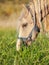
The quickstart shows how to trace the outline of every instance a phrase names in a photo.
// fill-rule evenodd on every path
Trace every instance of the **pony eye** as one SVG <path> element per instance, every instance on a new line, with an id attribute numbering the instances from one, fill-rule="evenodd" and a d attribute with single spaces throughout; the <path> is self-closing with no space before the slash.
<path id="1" fill-rule="evenodd" d="M 22 28 L 27 27 L 28 23 L 26 23 L 21 26 L 24 27 Z"/>

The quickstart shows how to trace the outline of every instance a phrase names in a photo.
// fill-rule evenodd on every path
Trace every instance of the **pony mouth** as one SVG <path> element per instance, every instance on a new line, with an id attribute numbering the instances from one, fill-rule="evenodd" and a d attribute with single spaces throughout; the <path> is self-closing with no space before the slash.
<path id="1" fill-rule="evenodd" d="M 34 42 L 36 40 L 31 38 L 27 40 L 26 39 L 26 43 L 30 42 Z"/>

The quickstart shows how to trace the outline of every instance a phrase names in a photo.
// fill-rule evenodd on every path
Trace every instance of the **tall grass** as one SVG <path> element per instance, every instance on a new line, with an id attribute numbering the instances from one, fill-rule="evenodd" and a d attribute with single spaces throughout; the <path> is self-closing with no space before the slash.
<path id="1" fill-rule="evenodd" d="M 16 51 L 16 45 L 17 35 L 16 30 L 0 30 L 0 65 L 49 65 L 49 40 L 45 35 L 41 34 L 39 34 L 36 40 L 34 41 L 36 42 L 32 42 L 31 46 L 25 46 L 23 43 L 19 52 Z"/>
<path id="2" fill-rule="evenodd" d="M 18 16 L 20 12 L 22 9 L 22 4 L 21 6 L 18 4 L 7 3 L 3 4 L 0 3 L 0 17 L 5 16 L 3 17 L 8 17 L 14 13 Z"/>

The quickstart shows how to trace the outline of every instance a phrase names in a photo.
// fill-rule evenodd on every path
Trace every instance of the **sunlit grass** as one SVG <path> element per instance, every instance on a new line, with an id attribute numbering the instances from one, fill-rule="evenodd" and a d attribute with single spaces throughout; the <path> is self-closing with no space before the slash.
<path id="1" fill-rule="evenodd" d="M 49 65 L 49 39 L 44 35 L 43 34 L 39 34 L 35 42 L 32 42 L 31 46 L 25 46 L 23 43 L 19 52 L 16 51 L 16 45 L 17 35 L 16 30 L 12 29 L 14 30 L 11 29 L 11 30 L 6 29 L 8 30 L 0 30 L 0 65 Z"/>

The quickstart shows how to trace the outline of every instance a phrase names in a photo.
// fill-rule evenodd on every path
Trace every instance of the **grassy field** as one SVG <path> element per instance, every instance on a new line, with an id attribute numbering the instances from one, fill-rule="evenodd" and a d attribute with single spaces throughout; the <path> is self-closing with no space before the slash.
<path id="1" fill-rule="evenodd" d="M 35 42 L 33 42 L 31 46 L 28 47 L 23 44 L 22 45 L 22 46 L 19 52 L 16 51 L 16 43 L 17 37 L 16 30 L 0 30 L 0 65 L 49 65 L 49 40 L 45 35 L 41 34 L 39 34 Z"/>
<path id="2" fill-rule="evenodd" d="M 45 35 L 41 34 L 39 34 L 35 42 L 32 42 L 31 46 L 25 46 L 23 43 L 19 52 L 16 51 L 16 45 L 17 37 L 17 33 L 15 29 L 9 29 L 11 30 L 6 29 L 4 30 L 4 27 L 7 28 L 5 25 L 7 25 L 4 23 L 8 22 L 12 23 L 11 22 L 13 23 L 14 22 L 10 21 L 7 19 L 9 21 L 4 22 L 4 18 L 5 20 L 6 18 L 10 18 L 10 16 L 14 13 L 18 16 L 16 18 L 19 16 L 20 12 L 22 9 L 22 4 L 24 2 L 25 0 L 19 0 L 20 1 L 21 5 L 20 7 L 20 4 L 16 4 L 16 2 L 9 2 L 1 3 L 0 1 L 0 19 L 2 19 L 3 21 L 0 20 L 0 28 L 3 27 L 3 29 L 0 30 L 0 65 L 49 65 L 49 40 Z M 17 0 L 10 0 L 13 1 L 19 1 Z M 3 0 L 1 1 L 5 1 L 7 0 Z M 17 26 L 15 24 L 12 25 Z M 27 0 L 26 0 L 26 2 L 29 1 Z M 24 1 L 22 2 L 21 4 L 21 1 Z M 16 21 L 15 18 L 14 20 Z M 9 25 L 10 26 L 13 24 Z"/>

